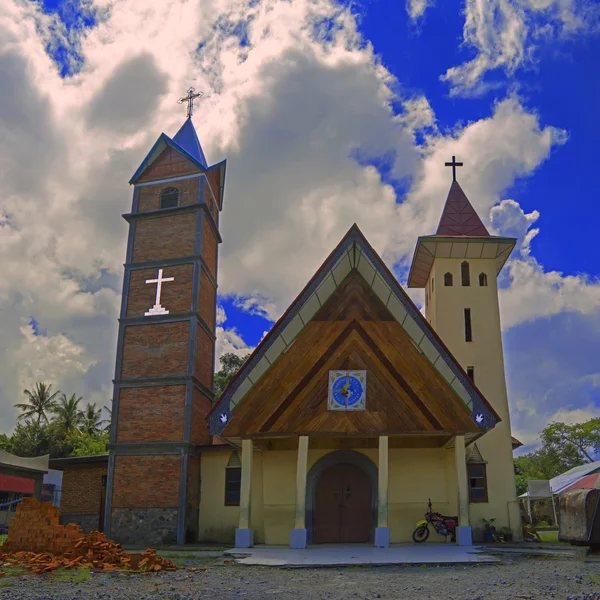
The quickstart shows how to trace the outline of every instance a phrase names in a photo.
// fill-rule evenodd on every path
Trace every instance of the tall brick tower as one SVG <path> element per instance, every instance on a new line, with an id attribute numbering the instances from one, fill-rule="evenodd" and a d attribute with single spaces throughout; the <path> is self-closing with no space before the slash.
<path id="1" fill-rule="evenodd" d="M 221 241 L 218 226 L 223 200 L 225 160 L 209 168 L 192 122 L 190 94 L 187 120 L 172 139 L 163 132 L 130 181 L 134 186 L 132 210 L 123 216 L 129 222 L 129 230 L 117 348 L 104 531 L 120 542 L 140 544 L 183 543 L 197 540 L 200 485 L 200 462 L 198 446 L 211 444 L 205 416 L 211 407 L 214 366 L 218 245 Z"/>

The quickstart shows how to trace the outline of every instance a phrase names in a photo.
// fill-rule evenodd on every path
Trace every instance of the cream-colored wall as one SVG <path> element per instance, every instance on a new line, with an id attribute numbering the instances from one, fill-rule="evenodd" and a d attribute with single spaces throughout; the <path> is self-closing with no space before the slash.
<path id="1" fill-rule="evenodd" d="M 487 461 L 488 503 L 470 503 L 471 524 L 476 530 L 482 528 L 482 517 L 495 517 L 497 525 L 512 527 L 516 539 L 520 534 L 520 520 L 516 498 L 509 409 L 506 387 L 496 275 L 494 259 L 467 259 L 470 266 L 470 286 L 461 286 L 461 264 L 465 259 L 452 259 L 436 258 L 427 284 L 430 294 L 427 310 L 427 318 L 446 345 L 466 371 L 468 366 L 474 366 L 475 382 L 502 420 L 496 427 L 484 435 L 477 443 L 483 457 Z M 464 308 L 471 308 L 472 342 L 466 342 L 464 334 Z M 453 274 L 453 286 L 444 287 L 444 275 L 447 271 Z M 479 275 L 483 271 L 487 276 L 487 286 L 479 286 Z M 431 281 L 434 277 L 434 289 L 431 293 Z"/>
<path id="2" fill-rule="evenodd" d="M 410 542 L 417 521 L 422 519 L 427 507 L 427 499 L 431 498 L 434 510 L 447 514 L 455 514 L 457 510 L 456 478 L 453 451 L 445 449 L 389 449 L 389 524 L 392 542 Z M 296 457 L 296 451 L 254 452 L 252 491 L 251 521 L 256 543 L 288 545 L 294 524 Z M 200 540 L 232 544 L 238 523 L 239 507 L 224 507 L 225 468 L 230 457 L 230 452 L 203 453 L 202 460 L 202 487 L 200 509 Z M 308 455 L 308 471 L 322 457 L 331 451 L 311 449 Z M 373 449 L 356 450 L 367 456 L 378 466 L 378 449 Z M 438 542 L 442 539 L 432 533 L 429 541 Z"/>
<path id="3" fill-rule="evenodd" d="M 230 451 L 204 452 L 201 457 L 201 488 L 199 518 L 199 539 L 203 541 L 233 544 L 235 537 L 235 530 L 238 526 L 239 512 L 239 506 L 225 506 L 224 502 L 225 494 L 225 470 L 231 456 Z M 264 543 L 263 518 L 263 475 L 262 454 L 254 451 L 251 502 L 251 526 L 254 530 L 255 543 Z"/>

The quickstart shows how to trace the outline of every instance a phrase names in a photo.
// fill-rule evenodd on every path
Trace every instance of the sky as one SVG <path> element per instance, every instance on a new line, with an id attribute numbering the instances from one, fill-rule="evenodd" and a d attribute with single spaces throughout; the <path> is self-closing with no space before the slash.
<path id="1" fill-rule="evenodd" d="M 499 280 L 505 363 L 513 432 L 531 451 L 542 428 L 552 421 L 575 423 L 600 415 L 600 271 L 597 244 L 598 189 L 596 140 L 600 138 L 600 5 L 590 0 L 363 0 L 339 3 L 334 0 L 118 0 L 3 0 L 0 9 L 0 433 L 12 431 L 24 390 L 40 380 L 102 406 L 111 403 L 127 224 L 120 216 L 131 209 L 132 191 L 127 182 L 162 131 L 173 137 L 185 118 L 185 108 L 176 102 L 191 85 L 205 94 L 196 104 L 194 123 L 210 165 L 228 158 L 219 265 L 218 355 L 231 351 L 243 356 L 255 347 L 355 221 L 404 285 L 417 237 L 435 232 L 452 177 L 444 163 L 454 155 L 464 163 L 457 178 L 491 234 L 518 237 L 518 243 Z M 421 306 L 423 291 L 410 290 L 410 297 Z"/>

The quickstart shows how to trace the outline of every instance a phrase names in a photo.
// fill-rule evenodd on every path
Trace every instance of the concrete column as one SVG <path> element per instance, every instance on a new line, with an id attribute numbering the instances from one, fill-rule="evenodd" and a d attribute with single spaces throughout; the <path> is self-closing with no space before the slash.
<path id="1" fill-rule="evenodd" d="M 242 440 L 242 452 L 241 463 L 242 467 L 241 476 L 239 523 L 235 536 L 235 544 L 236 548 L 248 548 L 253 546 L 253 532 L 250 528 L 251 504 L 251 490 L 252 476 L 253 454 L 253 445 L 252 440 Z"/>
<path id="2" fill-rule="evenodd" d="M 307 542 L 307 536 L 305 520 L 306 497 L 307 464 L 309 440 L 308 436 L 300 436 L 298 442 L 296 481 L 296 492 L 295 515 L 294 529 L 292 530 L 290 547 L 296 549 L 302 549 L 306 548 Z"/>
<path id="3" fill-rule="evenodd" d="M 468 546 L 472 545 L 472 532 L 469 520 L 469 497 L 466 462 L 465 441 L 464 435 L 457 435 L 455 438 L 455 454 L 457 481 L 458 499 L 458 511 L 459 523 L 456 534 L 457 544 L 463 546 Z"/>
<path id="4" fill-rule="evenodd" d="M 378 482 L 378 508 L 377 527 L 375 533 L 375 546 L 380 547 L 389 547 L 390 543 L 390 530 L 388 526 L 388 495 L 389 463 L 388 456 L 389 440 L 388 436 L 379 436 L 379 443 Z"/>

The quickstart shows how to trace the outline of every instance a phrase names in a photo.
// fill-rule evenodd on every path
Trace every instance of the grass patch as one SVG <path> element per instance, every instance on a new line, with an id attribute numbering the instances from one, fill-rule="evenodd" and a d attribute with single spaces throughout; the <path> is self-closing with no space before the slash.
<path id="1" fill-rule="evenodd" d="M 50 573 L 55 580 L 73 583 L 80 583 L 87 582 L 91 577 L 91 573 L 89 568 L 73 568 L 71 569 L 59 569 Z"/>
<path id="2" fill-rule="evenodd" d="M 6 535 L 8 534 L 0 534 L 0 545 L 2 545 L 8 536 Z"/>
<path id="3" fill-rule="evenodd" d="M 559 544 L 558 533 L 557 531 L 552 532 L 548 532 L 538 531 L 538 534 L 542 542 L 549 543 L 554 543 Z"/>

